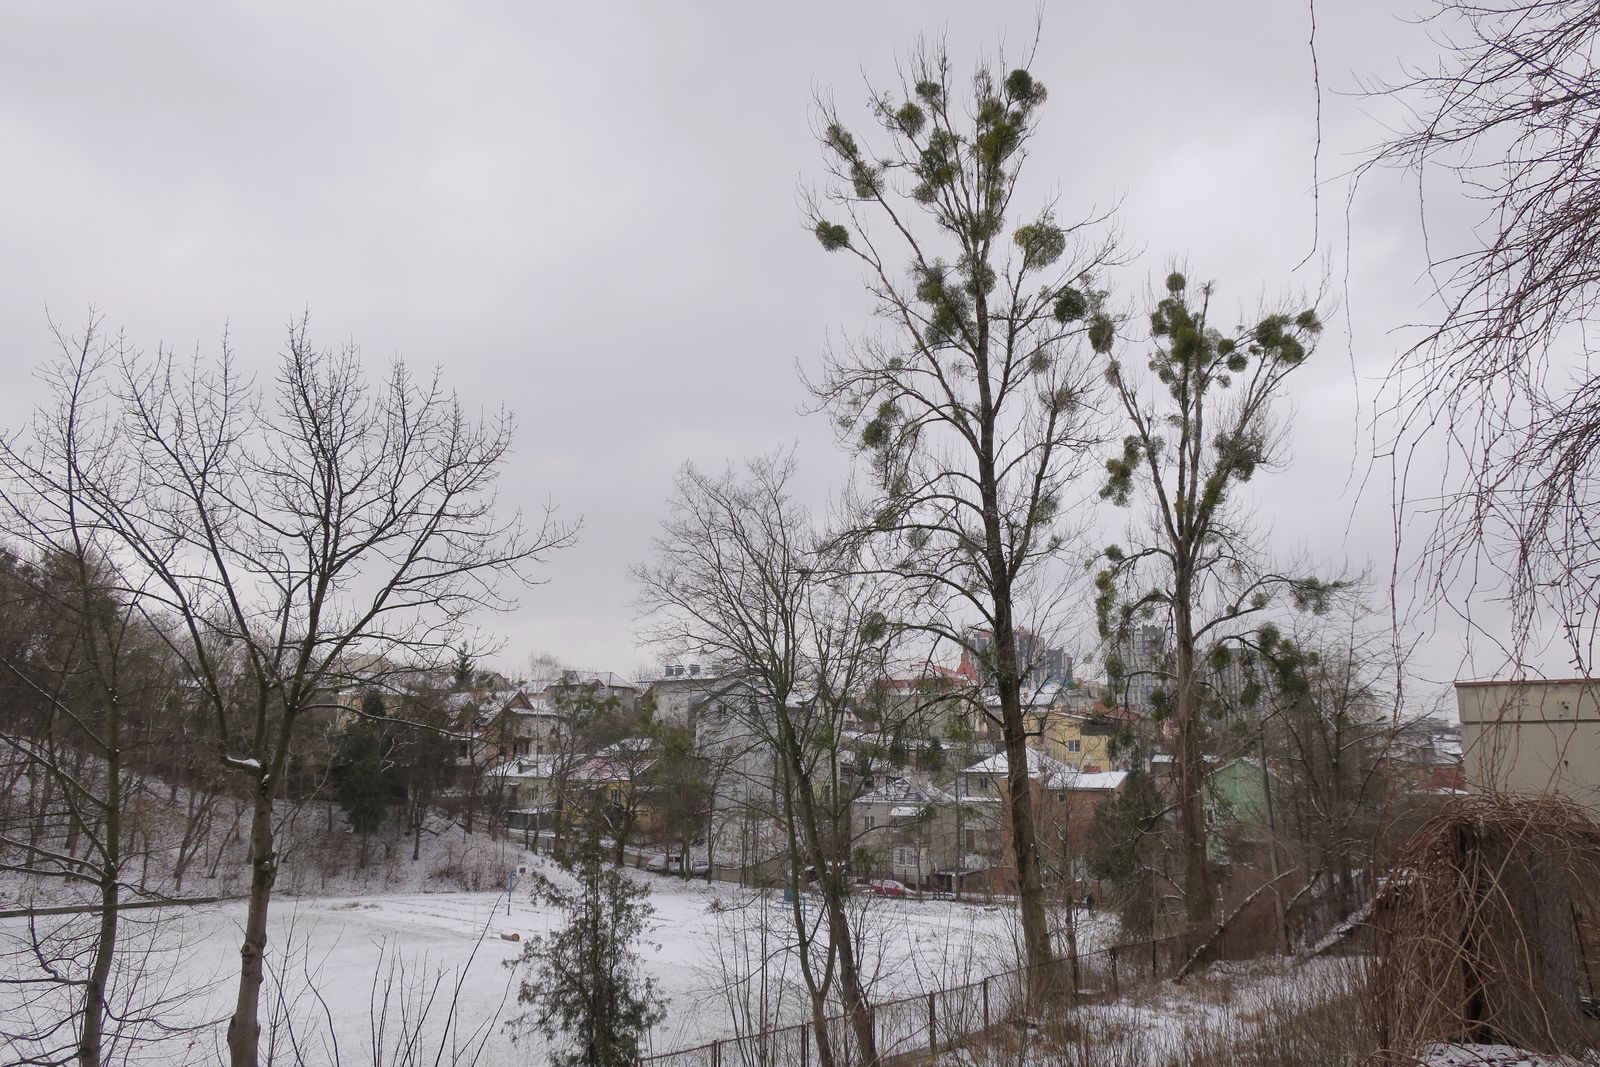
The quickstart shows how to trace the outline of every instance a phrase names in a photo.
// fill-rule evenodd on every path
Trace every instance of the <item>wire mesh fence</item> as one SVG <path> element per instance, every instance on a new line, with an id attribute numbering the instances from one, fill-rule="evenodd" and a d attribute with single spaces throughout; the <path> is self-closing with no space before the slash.
<path id="1" fill-rule="evenodd" d="M 1121 945 L 1055 960 L 1041 972 L 1022 967 L 990 975 L 978 981 L 876 1004 L 868 1010 L 873 1039 L 879 1060 L 946 1049 L 995 1027 L 1039 1012 L 1049 1006 L 1120 995 L 1126 989 L 1173 973 L 1181 962 L 1178 939 L 1168 938 Z M 818 1038 L 827 1043 L 837 1067 L 861 1064 L 865 1059 L 848 1016 L 832 1015 L 819 1026 L 814 1020 L 737 1036 L 644 1057 L 642 1067 L 811 1067 L 819 1062 Z"/>

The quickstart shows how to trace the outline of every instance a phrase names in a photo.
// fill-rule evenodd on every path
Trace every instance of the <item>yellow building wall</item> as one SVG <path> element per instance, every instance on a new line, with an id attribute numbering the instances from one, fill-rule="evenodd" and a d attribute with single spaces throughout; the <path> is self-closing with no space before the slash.
<path id="1" fill-rule="evenodd" d="M 1110 736 L 1102 732 L 1085 733 L 1081 718 L 1060 714 L 1034 714 L 1026 717 L 1029 735 L 1027 745 L 1060 762 L 1077 765 L 1080 769 L 1087 764 L 1093 764 L 1104 770 L 1110 769 L 1109 750 Z"/>

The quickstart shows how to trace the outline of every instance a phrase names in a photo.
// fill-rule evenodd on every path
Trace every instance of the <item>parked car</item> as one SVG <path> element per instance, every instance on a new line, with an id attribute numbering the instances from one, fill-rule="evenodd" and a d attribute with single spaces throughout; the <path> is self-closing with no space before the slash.
<path id="1" fill-rule="evenodd" d="M 875 895 L 889 897 L 905 897 L 908 893 L 907 887 L 898 881 L 890 879 L 878 879 L 870 882 L 868 887 L 870 892 Z"/>
<path id="2" fill-rule="evenodd" d="M 678 857 L 663 854 L 652 857 L 645 866 L 646 871 L 665 874 L 678 867 Z"/>

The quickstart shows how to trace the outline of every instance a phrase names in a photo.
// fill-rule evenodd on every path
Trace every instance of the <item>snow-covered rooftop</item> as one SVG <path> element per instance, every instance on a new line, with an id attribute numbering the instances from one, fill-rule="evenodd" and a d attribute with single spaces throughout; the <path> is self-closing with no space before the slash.
<path id="1" fill-rule="evenodd" d="M 1050 783 L 1050 788 L 1061 790 L 1104 791 L 1114 791 L 1120 788 L 1128 776 L 1127 771 L 1105 771 L 1093 772 L 1069 771 L 1053 778 Z"/>
<path id="2" fill-rule="evenodd" d="M 491 776 L 504 778 L 509 777 L 548 778 L 554 773 L 560 756 L 553 754 L 512 757 L 489 769 L 486 773 Z"/>
<path id="3" fill-rule="evenodd" d="M 1073 773 L 1072 769 L 1062 762 L 1029 747 L 1026 751 L 1028 777 L 1032 778 L 1047 777 L 1052 778 L 1059 775 Z M 973 775 L 1003 776 L 1008 773 L 1008 762 L 1005 752 L 999 752 L 964 769 L 962 774 Z"/>
<path id="4" fill-rule="evenodd" d="M 859 797 L 856 803 L 867 804 L 887 804 L 897 806 L 890 813 L 892 817 L 913 817 L 928 805 L 953 803 L 954 799 L 950 794 L 934 786 L 896 778 L 886 781 L 882 786 Z M 901 815 L 901 810 L 906 810 L 907 814 Z"/>

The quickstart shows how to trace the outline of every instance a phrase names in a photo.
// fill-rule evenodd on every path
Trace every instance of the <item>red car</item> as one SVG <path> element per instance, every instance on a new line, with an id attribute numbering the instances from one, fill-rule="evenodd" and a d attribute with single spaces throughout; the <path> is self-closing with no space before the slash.
<path id="1" fill-rule="evenodd" d="M 897 881 L 888 879 L 872 880 L 868 885 L 869 892 L 875 895 L 890 897 L 905 897 L 908 893 L 907 886 Z"/>

